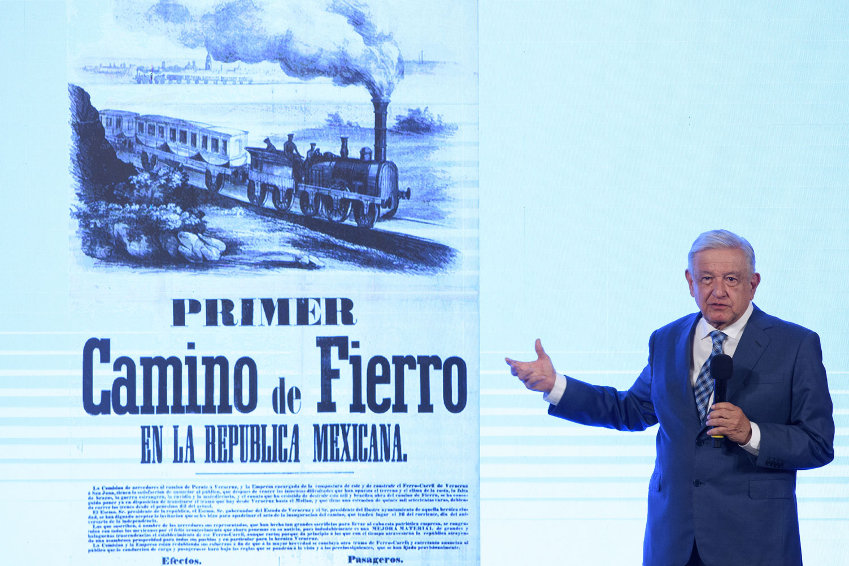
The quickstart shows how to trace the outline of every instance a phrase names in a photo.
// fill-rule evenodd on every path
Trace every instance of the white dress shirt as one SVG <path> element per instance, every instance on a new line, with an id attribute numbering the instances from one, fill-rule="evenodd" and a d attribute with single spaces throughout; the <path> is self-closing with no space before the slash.
<path id="1" fill-rule="evenodd" d="M 708 358 L 712 349 L 712 340 L 709 334 L 716 329 L 707 322 L 705 318 L 701 317 L 696 326 L 693 339 L 692 364 L 690 370 L 690 385 L 694 387 L 702 366 Z M 733 357 L 747 323 L 753 311 L 753 306 L 750 302 L 744 314 L 736 321 L 720 331 L 727 335 L 723 345 L 723 353 Z M 752 433 L 749 443 L 740 446 L 748 452 L 756 456 L 759 452 L 760 434 L 758 425 L 750 421 Z M 713 404 L 713 394 L 712 392 L 709 406 Z"/>

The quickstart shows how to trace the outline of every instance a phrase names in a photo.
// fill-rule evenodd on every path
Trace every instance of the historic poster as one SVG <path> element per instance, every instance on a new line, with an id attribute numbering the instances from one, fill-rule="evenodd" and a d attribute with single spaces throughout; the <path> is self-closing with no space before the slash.
<path id="1" fill-rule="evenodd" d="M 7 499 L 56 517 L 68 526 L 50 557 L 63 564 L 473 564 L 479 562 L 478 454 L 477 66 L 476 2 L 434 2 L 415 7 L 397 2 L 338 0 L 303 2 L 271 0 L 70 0 L 67 5 L 68 180 L 65 195 L 51 189 L 50 198 L 67 202 L 63 242 L 68 255 L 48 272 L 68 297 L 63 304 L 67 325 L 38 337 L 8 333 L 3 349 L 30 366 L 3 370 L 4 395 L 28 398 L 4 417 L 4 439 L 17 438 L 4 475 Z M 43 505 L 33 505 L 32 482 L 41 482 Z M 19 379 L 39 375 L 23 388 Z"/>

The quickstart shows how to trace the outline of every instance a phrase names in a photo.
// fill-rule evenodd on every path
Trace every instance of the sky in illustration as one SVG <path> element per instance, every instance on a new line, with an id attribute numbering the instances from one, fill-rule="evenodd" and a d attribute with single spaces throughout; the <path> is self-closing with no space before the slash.
<path id="1" fill-rule="evenodd" d="M 216 29 L 220 39 L 229 33 L 225 26 L 229 16 L 235 14 L 241 19 L 236 23 L 253 22 L 257 31 L 273 38 L 278 31 L 284 36 L 288 30 L 292 41 L 313 48 L 335 41 L 337 45 L 352 45 L 363 40 L 353 32 L 353 27 L 340 13 L 347 9 L 361 10 L 367 14 L 376 34 L 389 34 L 403 59 L 425 59 L 475 64 L 475 54 L 463 49 L 464 42 L 445 42 L 444 37 L 463 37 L 476 27 L 475 10 L 468 4 L 439 0 L 422 4 L 375 1 L 369 3 L 335 0 L 320 0 L 316 2 L 271 2 L 267 0 L 183 0 L 179 2 L 168 0 L 89 0 L 70 3 L 68 9 L 69 28 L 68 49 L 71 59 L 135 58 L 190 59 L 202 62 L 206 55 L 202 33 L 185 33 L 192 25 L 205 19 L 207 30 Z M 151 22 L 150 14 L 166 15 L 157 22 Z M 286 24 L 296 21 L 297 25 Z"/>

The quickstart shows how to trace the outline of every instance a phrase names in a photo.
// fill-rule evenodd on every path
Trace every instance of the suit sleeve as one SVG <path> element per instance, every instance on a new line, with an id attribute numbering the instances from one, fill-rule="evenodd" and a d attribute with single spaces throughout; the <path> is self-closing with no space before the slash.
<path id="1" fill-rule="evenodd" d="M 808 469 L 823 466 L 834 458 L 833 442 L 835 430 L 832 413 L 833 407 L 828 388 L 826 373 L 823 363 L 819 337 L 816 333 L 810 332 L 803 338 L 796 356 L 792 374 L 790 415 L 787 423 L 758 422 L 761 432 L 761 442 L 757 462 L 759 466 L 776 469 Z"/>
<path id="2" fill-rule="evenodd" d="M 654 333 L 649 343 L 649 362 L 635 382 L 627 391 L 619 391 L 612 387 L 593 385 L 567 376 L 567 385 L 565 393 L 558 404 L 549 406 L 549 414 L 581 424 L 611 428 L 619 430 L 638 431 L 643 430 L 658 422 L 651 399 L 651 388 L 652 380 L 651 361 L 653 353 Z"/>

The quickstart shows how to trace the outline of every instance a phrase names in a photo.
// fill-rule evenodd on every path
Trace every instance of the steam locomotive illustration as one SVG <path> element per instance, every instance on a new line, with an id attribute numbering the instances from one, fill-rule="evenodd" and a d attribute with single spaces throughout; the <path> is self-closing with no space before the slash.
<path id="1" fill-rule="evenodd" d="M 348 157 L 347 138 L 342 137 L 339 155 L 328 152 L 322 153 L 313 147 L 304 158 L 300 155 L 291 135 L 280 150 L 266 137 L 266 148 L 248 147 L 248 131 L 223 127 L 160 115 L 145 115 L 122 110 L 103 109 L 99 114 L 108 140 L 116 149 L 138 155 L 144 168 L 151 168 L 161 161 L 203 173 L 207 190 L 217 194 L 228 178 L 232 184 L 245 185 L 248 199 L 253 205 L 262 206 L 270 193 L 274 209 L 283 212 L 290 210 L 294 201 L 298 201 L 301 214 L 305 216 L 323 216 L 334 222 L 344 222 L 352 215 L 358 227 L 371 228 L 378 218 L 390 219 L 397 211 L 400 199 L 410 199 L 410 189 L 399 191 L 397 166 L 386 158 L 386 126 L 387 102 L 375 99 L 375 137 L 374 154 L 367 146 L 361 149 L 358 157 Z"/>

